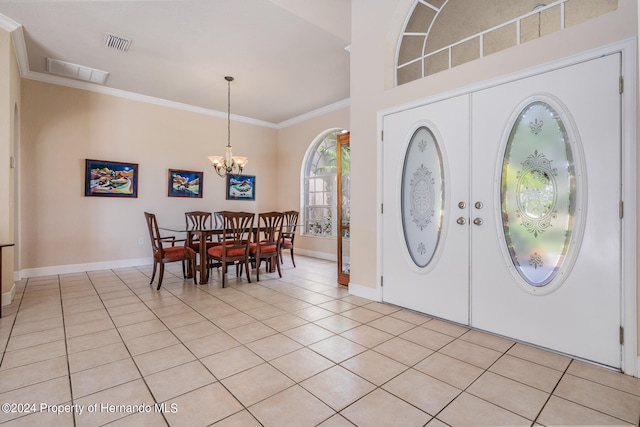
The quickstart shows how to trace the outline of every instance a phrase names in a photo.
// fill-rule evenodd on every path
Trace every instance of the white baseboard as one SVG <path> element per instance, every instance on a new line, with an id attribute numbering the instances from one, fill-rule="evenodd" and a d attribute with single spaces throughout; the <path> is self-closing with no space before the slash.
<path id="1" fill-rule="evenodd" d="M 337 261 L 337 255 L 332 253 L 328 253 L 309 250 L 295 247 L 294 254 L 299 254 L 305 256 L 321 259 L 329 261 Z M 287 251 L 283 251 L 283 258 L 285 255 Z"/>
<path id="2" fill-rule="evenodd" d="M 11 304 L 15 295 L 16 291 L 16 287 L 15 283 L 13 283 L 11 289 L 7 292 L 2 293 L 1 296 L 0 302 L 1 306 L 7 306 Z"/>
<path id="3" fill-rule="evenodd" d="M 382 301 L 382 297 L 379 287 L 373 288 L 366 286 L 360 285 L 350 282 L 348 286 L 349 292 L 352 295 L 368 299 L 379 302 Z"/>
<path id="4" fill-rule="evenodd" d="M 39 277 L 53 275 L 76 273 L 80 272 L 102 270 L 110 269 L 125 268 L 152 264 L 153 262 L 152 258 L 140 258 L 138 259 L 131 259 L 79 264 L 75 264 L 24 269 L 19 271 L 19 278 L 21 279 L 33 277 Z"/>

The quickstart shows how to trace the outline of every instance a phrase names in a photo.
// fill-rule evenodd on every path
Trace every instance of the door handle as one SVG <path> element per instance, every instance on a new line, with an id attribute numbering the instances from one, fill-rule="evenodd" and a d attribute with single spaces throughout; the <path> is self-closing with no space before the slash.
<path id="1" fill-rule="evenodd" d="M 475 218 L 473 221 L 474 224 L 479 226 L 483 224 L 483 222 L 482 218 Z"/>
<path id="2" fill-rule="evenodd" d="M 462 225 L 466 224 L 466 219 L 463 217 L 459 217 L 456 222 L 458 223 L 456 224 Z"/>

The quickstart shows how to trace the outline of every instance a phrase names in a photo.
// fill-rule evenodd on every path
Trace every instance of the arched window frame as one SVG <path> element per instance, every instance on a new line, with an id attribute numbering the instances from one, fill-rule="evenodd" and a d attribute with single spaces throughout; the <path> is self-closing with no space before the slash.
<path id="1" fill-rule="evenodd" d="M 337 135 L 347 131 L 342 128 L 330 128 L 319 134 L 310 144 L 305 154 L 301 169 L 301 234 L 309 236 L 336 238 L 337 234 L 337 173 L 336 157 Z"/>

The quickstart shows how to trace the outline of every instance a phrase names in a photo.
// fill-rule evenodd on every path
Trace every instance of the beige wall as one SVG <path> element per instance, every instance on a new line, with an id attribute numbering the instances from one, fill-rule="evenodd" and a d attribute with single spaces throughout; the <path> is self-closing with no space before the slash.
<path id="1" fill-rule="evenodd" d="M 156 213 L 161 224 L 184 224 L 184 211 L 195 210 L 215 211 L 224 209 L 256 211 L 278 209 L 276 145 L 277 130 L 259 126 L 232 121 L 231 132 L 234 153 L 249 156 L 249 164 L 244 173 L 256 176 L 256 201 L 225 201 L 225 181 L 214 173 L 207 159 L 208 155 L 223 154 L 227 139 L 227 124 L 225 119 L 168 108 L 111 96 L 23 79 L 22 83 L 21 222 L 21 269 L 150 258 L 150 243 L 143 215 L 144 210 Z M 85 158 L 139 163 L 138 198 L 84 197 Z M 202 199 L 168 198 L 168 168 L 204 171 Z M 137 244 L 141 236 L 145 244 Z"/>
<path id="2" fill-rule="evenodd" d="M 10 167 L 10 159 L 14 154 L 14 142 L 18 131 L 15 127 L 16 118 L 15 113 L 20 97 L 20 78 L 10 33 L 0 29 L 0 162 L 0 243 L 5 244 L 14 243 L 15 230 L 14 223 L 14 177 L 15 169 Z M 2 293 L 9 292 L 13 287 L 14 247 L 8 247 L 2 250 L 2 274 L 0 281 Z"/>
<path id="3" fill-rule="evenodd" d="M 338 128 L 349 129 L 349 108 L 344 108 L 339 110 L 289 126 L 278 131 L 278 184 L 279 188 L 278 205 L 282 210 L 301 210 L 300 190 L 302 162 L 309 146 L 319 135 L 329 129 Z M 296 248 L 300 248 L 303 253 L 325 257 L 335 257 L 336 251 L 336 238 L 317 237 L 298 235 L 295 241 Z"/>

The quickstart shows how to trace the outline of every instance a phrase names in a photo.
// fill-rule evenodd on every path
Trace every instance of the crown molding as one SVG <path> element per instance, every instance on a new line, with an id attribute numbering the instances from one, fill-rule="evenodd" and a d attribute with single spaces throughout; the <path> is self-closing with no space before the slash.
<path id="1" fill-rule="evenodd" d="M 28 79 L 78 89 L 109 95 L 127 99 L 166 107 L 226 119 L 228 113 L 191 105 L 145 95 L 123 90 L 111 88 L 77 80 L 62 77 L 43 73 L 29 71 L 21 77 Z M 259 126 L 276 129 L 277 125 L 273 123 L 239 115 L 231 114 L 231 119 L 238 122 L 242 122 Z"/>
<path id="2" fill-rule="evenodd" d="M 21 24 L 20 24 L 6 16 L 2 14 L 0 14 L 0 28 L 2 28 L 9 32 L 13 32 L 17 29 L 22 27 Z"/>
<path id="3" fill-rule="evenodd" d="M 10 32 L 13 41 L 16 58 L 21 76 L 30 70 L 29 69 L 27 53 L 23 30 L 23 26 L 0 13 L 0 28 Z"/>
<path id="4" fill-rule="evenodd" d="M 348 98 L 343 100 L 309 112 L 287 120 L 277 124 L 277 129 L 282 129 L 305 121 L 331 112 L 345 108 L 350 106 L 350 98 Z"/>

